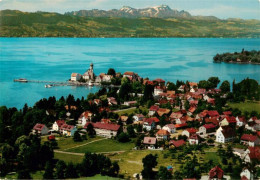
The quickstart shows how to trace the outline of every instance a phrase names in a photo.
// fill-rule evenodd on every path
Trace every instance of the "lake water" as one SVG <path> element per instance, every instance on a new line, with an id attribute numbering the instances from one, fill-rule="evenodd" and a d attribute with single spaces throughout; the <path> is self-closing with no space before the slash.
<path id="1" fill-rule="evenodd" d="M 217 53 L 240 51 L 244 48 L 246 50 L 260 50 L 260 39 L 231 39 L 209 38 L 104 38 L 0 38 L 0 81 L 1 85 L 0 94 L 0 105 L 5 105 L 9 107 L 13 107 L 22 108 L 25 103 L 31 106 L 37 101 L 42 98 L 52 96 L 60 97 L 72 94 L 76 97 L 86 97 L 89 92 L 95 92 L 97 88 L 77 87 L 65 86 L 61 87 L 45 88 L 44 84 L 30 83 L 14 83 L 12 79 L 19 78 L 26 78 L 32 80 L 41 80 L 64 81 L 68 80 L 72 72 L 77 72 L 82 74 L 89 68 L 89 64 L 93 61 L 95 74 L 106 72 L 108 68 L 113 68 L 118 72 L 132 71 L 136 72 L 143 77 L 149 77 L 150 79 L 159 78 L 175 82 L 177 79 L 182 80 L 197 81 L 207 79 L 212 76 L 218 76 L 221 80 L 238 81 L 248 77 L 260 81 L 260 65 L 240 64 L 213 63 L 212 57 Z"/>

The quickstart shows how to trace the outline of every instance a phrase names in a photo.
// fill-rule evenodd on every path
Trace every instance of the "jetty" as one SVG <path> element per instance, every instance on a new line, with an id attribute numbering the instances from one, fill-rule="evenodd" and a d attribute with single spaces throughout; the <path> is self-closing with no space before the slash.
<path id="1" fill-rule="evenodd" d="M 14 79 L 14 82 L 18 82 L 35 83 L 41 83 L 45 84 L 45 87 L 48 88 L 56 86 L 86 86 L 91 87 L 96 86 L 105 87 L 109 88 L 107 87 L 118 87 L 119 89 L 120 85 L 103 85 L 99 83 L 94 83 L 94 82 L 90 84 L 89 82 L 85 82 L 71 81 L 65 81 L 65 82 L 60 81 L 56 81 L 40 80 L 29 80 L 24 78 L 20 78 L 18 79 Z"/>

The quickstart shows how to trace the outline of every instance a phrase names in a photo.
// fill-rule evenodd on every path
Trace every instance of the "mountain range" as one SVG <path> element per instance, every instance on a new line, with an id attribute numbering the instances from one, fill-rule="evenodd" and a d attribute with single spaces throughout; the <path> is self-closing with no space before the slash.
<path id="1" fill-rule="evenodd" d="M 213 16 L 193 16 L 188 12 L 183 10 L 179 11 L 175 9 L 171 9 L 168 5 L 159 5 L 161 6 L 149 7 L 150 8 L 136 9 L 128 6 L 124 6 L 120 9 L 116 9 L 108 10 L 109 11 L 95 9 L 91 10 L 83 10 L 67 12 L 66 11 L 65 15 L 71 15 L 85 17 L 113 17 L 134 18 L 146 17 L 155 18 L 194 18 L 215 19 L 219 19 Z"/>

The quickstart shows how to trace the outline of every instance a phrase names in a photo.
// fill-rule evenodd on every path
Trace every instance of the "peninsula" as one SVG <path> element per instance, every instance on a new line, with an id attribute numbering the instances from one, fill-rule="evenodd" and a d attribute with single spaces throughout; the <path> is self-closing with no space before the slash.
<path id="1" fill-rule="evenodd" d="M 213 57 L 214 62 L 219 62 L 236 63 L 247 63 L 256 64 L 260 64 L 260 51 L 253 50 L 251 51 L 247 51 L 243 49 L 242 50 L 241 52 L 228 53 L 218 54 Z"/>

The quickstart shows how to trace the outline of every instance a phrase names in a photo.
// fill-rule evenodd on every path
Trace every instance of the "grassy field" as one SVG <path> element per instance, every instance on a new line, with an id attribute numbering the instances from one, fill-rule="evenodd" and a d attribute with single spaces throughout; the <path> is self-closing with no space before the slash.
<path id="1" fill-rule="evenodd" d="M 102 137 L 89 138 L 86 140 L 79 142 L 74 142 L 74 141 L 71 137 L 65 138 L 67 137 L 59 137 L 57 138 L 56 139 L 58 144 L 59 150 L 65 150 L 69 148 L 72 148 L 79 145 L 85 144 L 91 142 L 95 140 L 102 139 Z"/>
<path id="2" fill-rule="evenodd" d="M 54 158 L 57 159 L 65 161 L 67 163 L 71 162 L 74 163 L 81 163 L 84 157 L 84 156 L 70 154 L 66 154 L 55 152 L 54 154 Z"/>
<path id="3" fill-rule="evenodd" d="M 133 108 L 130 109 L 129 107 L 128 109 L 117 111 L 119 112 L 114 112 L 116 113 L 120 116 L 125 114 L 130 115 L 131 113 L 135 114 L 137 111 L 137 109 Z M 148 109 L 145 107 L 140 107 L 138 108 L 142 110 L 142 112 L 146 111 L 148 114 Z"/>
<path id="4" fill-rule="evenodd" d="M 258 102 L 254 102 L 248 101 L 247 102 L 233 103 L 228 103 L 231 108 L 237 108 L 243 112 L 246 111 L 250 112 L 253 111 L 258 111 L 256 112 L 260 113 L 260 104 L 259 100 Z"/>
<path id="5" fill-rule="evenodd" d="M 129 142 L 127 143 L 120 143 L 115 140 L 108 139 L 104 139 L 104 140 L 99 141 L 88 144 L 84 146 L 82 146 L 75 148 L 67 150 L 67 151 L 72 152 L 80 153 L 91 152 L 104 152 L 119 151 L 123 151 L 130 150 L 134 147 L 134 143 Z"/>

